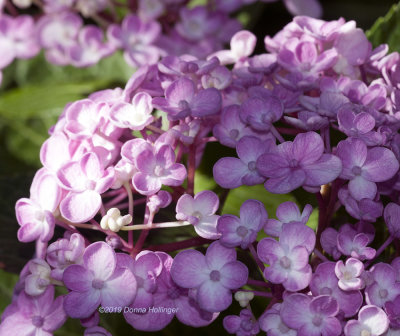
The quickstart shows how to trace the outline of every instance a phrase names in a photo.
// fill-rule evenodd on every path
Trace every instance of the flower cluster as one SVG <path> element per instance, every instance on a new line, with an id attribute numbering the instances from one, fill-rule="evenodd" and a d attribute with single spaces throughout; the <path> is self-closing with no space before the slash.
<path id="1" fill-rule="evenodd" d="M 190 7 L 187 0 L 151 0 L 127 1 L 123 3 L 101 0 L 90 1 L 84 0 L 1 0 L 0 5 L 0 48 L 2 52 L 0 59 L 0 84 L 2 79 L 1 70 L 6 67 L 16 58 L 25 59 L 35 57 L 43 48 L 47 60 L 53 64 L 63 66 L 85 67 L 93 65 L 117 51 L 122 49 L 126 61 L 129 65 L 136 68 L 144 65 L 156 63 L 162 56 L 188 54 L 203 58 L 212 52 L 221 49 L 241 27 L 239 21 L 230 17 L 233 12 L 246 5 L 256 2 L 258 0 L 208 1 L 205 5 Z M 321 13 L 321 8 L 317 0 L 303 0 L 301 2 L 290 0 L 285 2 L 289 11 L 295 15 L 301 14 L 319 17 Z M 26 10 L 41 11 L 40 17 L 26 14 Z"/>
<path id="2" fill-rule="evenodd" d="M 100 312 L 106 307 L 121 307 L 128 324 L 137 330 L 158 331 L 167 326 L 175 316 L 180 322 L 193 327 L 207 326 L 232 304 L 234 297 L 243 309 L 238 316 L 225 316 L 222 323 L 228 332 L 238 335 L 256 335 L 261 328 L 268 335 L 392 336 L 400 334 L 400 259 L 398 252 L 400 233 L 399 177 L 400 143 L 400 120 L 397 108 L 400 85 L 396 75 L 400 54 L 389 54 L 386 45 L 373 49 L 362 31 L 351 21 L 338 20 L 330 22 L 299 16 L 274 37 L 265 37 L 266 54 L 252 56 L 257 38 L 249 31 L 240 31 L 232 37 L 230 49 L 217 51 L 203 60 L 192 56 L 167 56 L 156 64 L 141 67 L 124 87 L 97 92 L 82 100 L 68 104 L 41 149 L 40 156 L 43 166 L 34 177 L 30 197 L 19 200 L 16 206 L 20 242 L 37 241 L 36 257 L 23 270 L 13 301 L 4 314 L 0 332 L 6 333 L 14 327 L 14 321 L 23 321 L 21 335 L 27 335 L 33 330 L 51 334 L 67 317 L 80 319 L 88 335 L 99 328 Z M 237 157 L 220 157 L 213 167 L 214 181 L 227 191 L 242 186 L 263 185 L 270 193 L 285 194 L 302 188 L 318 205 L 318 225 L 313 229 L 309 225 L 312 206 L 299 199 L 299 205 L 290 201 L 279 204 L 275 213 L 267 213 L 264 203 L 250 198 L 241 204 L 239 217 L 221 212 L 225 198 L 216 193 L 220 188 L 195 193 L 196 169 L 202 161 L 208 142 L 217 142 L 236 150 Z M 193 229 L 191 238 L 155 245 L 148 241 L 154 231 L 174 227 L 184 231 L 183 225 Z M 254 295 L 265 299 L 265 311 L 258 316 L 250 305 Z M 166 207 L 175 209 L 176 222 L 156 222 L 156 218 L 165 218 Z M 98 242 L 85 232 L 90 229 L 103 233 L 103 240 Z M 69 292 L 54 299 L 54 286 L 64 286 Z M 52 237 L 56 225 L 65 229 L 64 238 Z M 154 306 L 170 313 L 153 314 Z M 179 251 L 173 259 L 167 252 Z M 135 238 L 133 231 L 142 231 Z"/>

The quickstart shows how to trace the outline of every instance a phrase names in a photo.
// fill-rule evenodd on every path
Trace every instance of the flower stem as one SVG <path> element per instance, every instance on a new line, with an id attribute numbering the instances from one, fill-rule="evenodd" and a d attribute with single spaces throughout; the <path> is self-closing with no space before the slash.
<path id="1" fill-rule="evenodd" d="M 258 280 L 251 279 L 249 278 L 247 282 L 248 285 L 264 287 L 270 288 L 271 287 L 267 282 Z"/>
<path id="2" fill-rule="evenodd" d="M 134 207 L 134 201 L 132 193 L 132 190 L 129 184 L 129 182 L 125 182 L 124 185 L 124 187 L 128 195 L 129 204 L 128 209 L 129 216 L 130 214 L 132 218 L 132 225 L 134 220 L 134 215 L 133 211 Z M 128 234 L 128 244 L 132 246 L 133 246 L 133 231 L 129 231 Z"/>
<path id="3" fill-rule="evenodd" d="M 206 244 L 209 244 L 214 241 L 200 237 L 194 237 L 196 238 L 192 238 L 185 240 L 177 242 L 169 243 L 158 245 L 152 245 L 147 247 L 147 249 L 154 251 L 159 251 L 168 252 L 189 248 L 199 246 Z"/>
<path id="4" fill-rule="evenodd" d="M 196 146 L 192 144 L 189 148 L 188 161 L 188 182 L 187 193 L 193 196 L 194 192 L 195 168 L 196 170 Z"/>
<path id="5" fill-rule="evenodd" d="M 150 225 L 146 224 L 138 224 L 134 225 L 124 226 L 120 229 L 123 231 L 144 230 L 148 230 L 152 229 L 163 228 L 178 227 L 190 225 L 190 223 L 185 221 L 176 221 L 174 222 L 154 223 Z"/>
<path id="6" fill-rule="evenodd" d="M 254 243 L 249 245 L 249 249 L 251 253 L 257 264 L 261 270 L 263 273 L 265 268 L 265 267 L 263 263 L 259 258 L 257 254 L 257 252 L 255 248 Z"/>
<path id="7" fill-rule="evenodd" d="M 273 135 L 277 138 L 280 143 L 286 142 L 285 141 L 284 139 L 275 127 L 271 125 L 271 126 L 270 130 Z"/>
<path id="8" fill-rule="evenodd" d="M 394 240 L 394 236 L 390 235 L 386 240 L 379 248 L 376 252 L 374 259 L 370 260 L 369 261 L 365 263 L 365 270 L 371 263 L 371 262 L 379 256 L 393 241 Z"/>

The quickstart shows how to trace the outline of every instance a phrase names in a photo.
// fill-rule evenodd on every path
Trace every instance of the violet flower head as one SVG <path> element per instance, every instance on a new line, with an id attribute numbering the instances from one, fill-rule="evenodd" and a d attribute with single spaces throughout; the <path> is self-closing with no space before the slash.
<path id="1" fill-rule="evenodd" d="M 253 136 L 245 136 L 238 141 L 236 147 L 237 154 L 239 158 L 227 157 L 223 157 L 217 161 L 213 168 L 213 173 L 215 181 L 222 187 L 231 189 L 236 188 L 242 185 L 254 185 L 265 182 L 265 178 L 258 172 L 256 165 L 258 158 L 263 154 L 271 150 L 275 143 L 271 140 L 263 141 Z"/>
<path id="2" fill-rule="evenodd" d="M 261 231 L 268 217 L 268 215 L 263 204 L 259 201 L 250 199 L 243 203 L 240 208 L 240 218 L 233 215 L 223 215 L 218 219 L 217 230 L 221 235 L 220 240 L 221 244 L 227 247 L 234 247 L 239 246 L 243 249 L 247 249 L 249 245 L 256 240 L 258 232 Z"/>
<path id="3" fill-rule="evenodd" d="M 304 207 L 302 214 L 297 206 L 294 202 L 288 201 L 280 204 L 276 211 L 276 215 L 278 219 L 267 219 L 264 228 L 264 232 L 271 236 L 275 237 L 279 237 L 285 224 L 289 223 L 298 222 L 306 224 L 311 214 L 312 210 L 312 206 L 308 204 Z"/>
<path id="4" fill-rule="evenodd" d="M 282 304 L 281 311 L 281 317 L 285 324 L 291 328 L 297 330 L 297 334 L 300 336 L 310 335 L 308 336 L 317 336 L 324 335 L 339 336 L 342 331 L 342 327 L 338 319 L 335 317 L 339 311 L 339 307 L 337 301 L 329 295 L 321 295 L 313 298 L 313 297 L 302 294 L 296 293 L 285 298 Z"/>
<path id="5" fill-rule="evenodd" d="M 104 242 L 96 242 L 87 247 L 83 255 L 83 265 L 71 265 L 64 271 L 63 278 L 64 283 L 70 292 L 65 296 L 64 305 L 65 310 L 68 315 L 73 318 L 87 318 L 93 313 L 100 304 L 106 307 L 124 307 L 129 305 L 134 299 L 136 295 L 137 283 L 133 274 L 128 268 L 118 265 L 116 255 L 114 251 L 109 245 Z"/>
<path id="6" fill-rule="evenodd" d="M 315 234 L 313 230 L 301 223 L 288 223 L 283 228 L 278 242 L 272 238 L 265 238 L 260 241 L 257 247 L 257 253 L 260 259 L 270 266 L 265 268 L 264 273 L 265 278 L 275 284 L 282 284 L 288 291 L 297 291 L 306 288 L 310 283 L 312 272 L 309 262 L 309 256 L 314 248 L 315 244 Z"/>
<path id="7" fill-rule="evenodd" d="M 15 311 L 9 313 L 2 322 L 0 326 L 0 335 L 37 335 L 50 336 L 59 328 L 63 325 L 67 318 L 67 316 L 63 308 L 63 297 L 59 296 L 54 300 L 54 286 L 49 286 L 44 293 L 37 297 L 33 297 L 21 292 L 15 302 Z"/>
<path id="8" fill-rule="evenodd" d="M 398 204 L 394 203 L 389 203 L 385 208 L 384 212 L 384 216 L 385 222 L 391 235 L 396 238 L 400 238 L 400 207 Z"/>
<path id="9" fill-rule="evenodd" d="M 220 92 L 216 89 L 212 88 L 197 90 L 193 81 L 185 77 L 181 77 L 169 85 L 165 92 L 165 98 L 159 97 L 153 98 L 152 103 L 154 107 L 162 110 L 168 113 L 168 117 L 173 120 L 180 119 L 188 116 L 199 117 L 204 117 L 217 114 L 221 108 L 222 100 Z"/>
<path id="10" fill-rule="evenodd" d="M 340 142 L 337 147 L 337 155 L 342 161 L 343 165 L 343 169 L 340 177 L 344 179 L 350 180 L 348 188 L 352 197 L 359 201 L 364 198 L 374 199 L 377 191 L 376 182 L 380 182 L 385 181 L 393 177 L 399 168 L 399 163 L 392 151 L 383 147 L 376 147 L 369 149 L 363 141 L 358 139 L 350 138 Z"/>
<path id="11" fill-rule="evenodd" d="M 239 288 L 247 283 L 248 273 L 248 269 L 244 264 L 236 260 L 236 251 L 230 248 L 226 248 L 217 241 L 211 244 L 208 248 L 205 256 L 197 250 L 186 250 L 177 254 L 172 265 L 171 272 L 172 278 L 176 284 L 184 288 L 197 288 L 197 301 L 200 307 L 205 310 L 211 312 L 219 312 L 224 310 L 229 307 L 232 302 L 232 295 L 231 290 Z"/>
<path id="12" fill-rule="evenodd" d="M 50 278 L 51 269 L 49 265 L 44 260 L 39 258 L 36 258 L 29 261 L 28 265 L 30 273 L 25 279 L 25 293 L 31 296 L 37 296 L 44 293 L 45 291 L 51 283 L 51 276 Z"/>
<path id="13" fill-rule="evenodd" d="M 235 334 L 239 336 L 251 336 L 259 334 L 260 328 L 258 322 L 253 315 L 251 311 L 247 309 L 242 309 L 239 316 L 233 315 L 229 315 L 225 317 L 223 321 L 223 325 L 226 331 L 231 334 Z"/>
<path id="14" fill-rule="evenodd" d="M 60 204 L 60 211 L 63 217 L 74 223 L 84 222 L 94 217 L 101 207 L 102 201 L 100 194 L 103 193 L 113 185 L 114 179 L 114 172 L 112 167 L 104 168 L 98 156 L 93 152 L 88 152 L 78 161 L 73 161 L 67 163 L 59 169 L 57 176 L 60 182 L 65 189 L 70 191 L 67 197 L 62 200 Z"/>
<path id="15" fill-rule="evenodd" d="M 360 260 L 366 260 L 364 259 L 370 260 L 374 258 L 376 253 L 376 250 L 372 248 L 367 246 L 370 242 L 368 236 L 364 233 L 359 233 L 351 231 L 344 231 L 338 233 L 337 240 L 337 244 L 339 251 L 343 253 L 344 255 L 359 259 Z"/>
<path id="16" fill-rule="evenodd" d="M 361 308 L 359 312 L 357 320 L 351 320 L 347 322 L 344 328 L 344 336 L 362 336 L 366 335 L 377 336 L 382 335 L 387 330 L 389 325 L 389 321 L 387 316 L 383 310 L 376 306 L 372 305 L 366 305 Z"/>
<path id="17" fill-rule="evenodd" d="M 273 193 L 283 194 L 294 190 L 301 186 L 310 187 L 317 187 L 330 182 L 337 178 L 341 172 L 342 168 L 341 160 L 337 157 L 331 154 L 324 154 L 324 144 L 322 139 L 316 132 L 308 132 L 297 135 L 292 143 L 290 140 L 279 145 L 273 150 L 260 156 L 257 161 L 257 171 L 268 179 L 264 185 L 267 190 Z"/>
<path id="18" fill-rule="evenodd" d="M 185 220 L 189 222 L 193 225 L 196 232 L 201 237 L 209 239 L 216 239 L 220 237 L 220 233 L 217 230 L 217 223 L 219 216 L 215 214 L 219 206 L 219 198 L 213 191 L 205 190 L 198 193 L 193 197 L 188 194 L 182 195 L 179 199 L 176 206 L 176 218 L 179 220 Z"/>

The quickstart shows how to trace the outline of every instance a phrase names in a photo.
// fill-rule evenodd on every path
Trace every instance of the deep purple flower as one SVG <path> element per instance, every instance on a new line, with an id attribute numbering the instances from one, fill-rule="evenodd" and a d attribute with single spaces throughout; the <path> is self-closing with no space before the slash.
<path id="1" fill-rule="evenodd" d="M 278 303 L 273 305 L 270 309 L 266 311 L 260 316 L 259 321 L 260 328 L 267 333 L 267 336 L 282 336 L 280 335 L 289 336 L 297 336 L 297 331 L 288 327 L 282 320 L 280 313 L 281 308 L 282 304 Z"/>
<path id="2" fill-rule="evenodd" d="M 248 269 L 244 264 L 236 260 L 236 251 L 230 248 L 226 248 L 217 241 L 209 246 L 205 256 L 198 251 L 194 250 L 186 250 L 179 253 L 175 258 L 171 270 L 171 275 L 176 284 L 184 288 L 197 288 L 197 300 L 201 308 L 207 311 L 214 312 L 222 311 L 229 307 L 232 302 L 232 297 L 231 290 L 239 288 L 246 283 L 248 275 Z"/>
<path id="3" fill-rule="evenodd" d="M 399 170 L 399 164 L 393 153 L 389 149 L 382 147 L 375 147 L 369 150 L 365 143 L 361 140 L 353 138 L 348 139 L 340 142 L 337 147 L 337 154 L 343 162 L 343 169 L 340 177 L 344 179 L 350 180 L 348 189 L 352 197 L 359 201 L 364 198 L 374 199 L 377 191 L 376 182 L 381 182 L 390 179 Z"/>
<path id="4" fill-rule="evenodd" d="M 263 204 L 259 201 L 250 199 L 243 203 L 240 208 L 240 218 L 233 215 L 223 215 L 218 219 L 217 230 L 221 235 L 220 240 L 221 244 L 227 247 L 234 247 L 239 246 L 243 249 L 245 249 L 256 240 L 258 232 L 263 228 L 268 215 Z"/>
<path id="5" fill-rule="evenodd" d="M 340 309 L 335 299 L 328 295 L 321 295 L 313 298 L 304 294 L 300 294 L 296 293 L 286 297 L 283 301 L 280 314 L 285 324 L 296 330 L 298 336 L 318 336 L 322 335 L 339 336 L 342 331 L 342 327 L 338 319 L 335 317 Z"/>
<path id="6" fill-rule="evenodd" d="M 54 287 L 50 285 L 42 295 L 35 297 L 33 297 L 21 292 L 15 302 L 14 311 L 9 311 L 6 318 L 2 322 L 0 326 L 0 335 L 10 335 L 29 336 L 34 335 L 49 336 L 53 335 L 53 332 L 62 326 L 67 318 L 67 317 L 63 308 L 63 297 L 59 296 L 54 301 Z"/>
<path id="7" fill-rule="evenodd" d="M 71 291 L 66 296 L 64 302 L 64 308 L 68 315 L 73 318 L 87 318 L 93 313 L 100 304 L 106 307 L 123 307 L 127 306 L 134 300 L 136 293 L 137 283 L 134 276 L 130 270 L 124 267 L 118 266 L 116 254 L 113 249 L 107 244 L 103 242 L 96 242 L 87 247 L 83 255 L 83 265 L 71 265 L 64 271 L 63 278 L 64 284 Z"/>
<path id="8" fill-rule="evenodd" d="M 304 208 L 302 214 L 297 206 L 294 202 L 288 201 L 280 204 L 276 211 L 276 217 L 279 219 L 267 219 L 264 227 L 264 231 L 269 235 L 275 237 L 279 237 L 285 224 L 289 223 L 298 222 L 306 224 L 312 211 L 311 205 L 307 204 Z"/>
<path id="9" fill-rule="evenodd" d="M 391 235 L 396 238 L 400 238 L 400 207 L 398 204 L 394 203 L 389 203 L 385 208 L 384 212 L 384 216 L 386 224 Z"/>
<path id="10" fill-rule="evenodd" d="M 240 114 L 240 118 L 254 129 L 260 131 L 269 131 L 273 123 L 277 121 L 282 117 L 283 111 L 283 105 L 280 100 L 272 96 L 268 97 L 265 97 L 265 99 L 255 98 L 251 98 L 247 100 L 241 105 Z"/>
<path id="11" fill-rule="evenodd" d="M 176 217 L 179 220 L 186 220 L 193 225 L 198 235 L 204 238 L 211 239 L 215 239 L 219 238 L 220 234 L 217 230 L 217 223 L 219 216 L 215 214 L 219 206 L 219 198 L 213 191 L 205 190 L 198 193 L 193 197 L 188 194 L 182 195 L 177 202 L 176 209 L 177 214 Z"/>
<path id="12" fill-rule="evenodd" d="M 315 234 L 313 230 L 301 223 L 288 223 L 283 228 L 278 242 L 272 238 L 265 238 L 260 241 L 257 247 L 257 253 L 260 259 L 270 266 L 265 268 L 264 273 L 265 278 L 273 283 L 282 284 L 288 291 L 297 291 L 307 287 L 311 279 L 312 272 L 311 267 L 308 262 L 310 254 L 314 248 L 315 244 Z"/>
<path id="13" fill-rule="evenodd" d="M 238 141 L 236 147 L 237 154 L 239 158 L 227 157 L 223 157 L 217 161 L 213 168 L 213 173 L 215 181 L 222 187 L 231 189 L 236 188 L 242 185 L 255 185 L 264 182 L 265 178 L 259 174 L 256 165 L 258 158 L 264 153 L 268 152 L 274 146 L 274 142 L 271 140 L 264 141 L 252 136 L 245 136 Z"/>
<path id="14" fill-rule="evenodd" d="M 259 334 L 260 328 L 258 322 L 253 315 L 251 311 L 247 309 L 242 309 L 239 316 L 234 315 L 230 315 L 226 316 L 223 320 L 223 325 L 226 331 L 231 334 L 235 334 L 238 336 L 251 336 Z"/>
<path id="15" fill-rule="evenodd" d="M 381 335 L 388 329 L 389 323 L 387 316 L 383 310 L 376 306 L 372 305 L 366 305 L 361 308 L 358 315 L 358 320 L 351 320 L 347 322 L 344 328 L 344 336 L 362 336 L 366 335 L 377 336 Z"/>
<path id="16" fill-rule="evenodd" d="M 337 178 L 341 172 L 342 166 L 341 162 L 338 157 L 331 154 L 324 154 L 324 146 L 323 141 L 317 133 L 313 132 L 308 132 L 297 135 L 293 142 L 288 141 L 281 144 L 268 153 L 261 155 L 257 161 L 257 170 L 264 176 L 268 178 L 264 185 L 267 190 L 273 193 L 287 193 L 301 186 L 313 187 L 317 187 L 330 182 Z"/>
<path id="17" fill-rule="evenodd" d="M 385 303 L 389 301 L 393 301 L 400 293 L 400 282 L 396 282 L 396 272 L 394 268 L 388 264 L 383 263 L 379 263 L 374 265 L 371 271 L 371 276 L 373 281 L 372 284 L 368 285 L 365 290 L 366 303 L 380 307 L 384 307 Z"/>
<path id="18" fill-rule="evenodd" d="M 387 314 L 390 322 L 390 326 L 394 328 L 400 328 L 400 295 L 399 295 L 392 301 L 386 302 L 384 307 Z"/>
<path id="19" fill-rule="evenodd" d="M 153 98 L 152 102 L 153 106 L 168 113 L 169 118 L 173 120 L 180 119 L 190 115 L 194 117 L 204 117 L 217 114 L 221 107 L 222 100 L 221 95 L 217 89 L 212 88 L 197 90 L 193 81 L 185 77 L 181 77 L 168 86 L 165 92 L 165 98 L 159 97 Z"/>

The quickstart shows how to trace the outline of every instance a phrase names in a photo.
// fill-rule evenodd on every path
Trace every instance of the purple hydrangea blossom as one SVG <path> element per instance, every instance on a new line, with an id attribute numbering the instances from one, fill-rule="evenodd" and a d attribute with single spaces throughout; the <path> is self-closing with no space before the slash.
<path id="1" fill-rule="evenodd" d="M 71 265 L 64 271 L 63 278 L 64 283 L 70 292 L 66 296 L 64 302 L 64 307 L 67 314 L 73 318 L 86 318 L 90 316 L 100 304 L 106 307 L 124 307 L 129 305 L 134 299 L 136 295 L 137 283 L 134 276 L 130 270 L 118 264 L 116 255 L 112 248 L 107 244 L 103 242 L 96 242 L 87 247 L 83 255 L 83 265 Z"/>
<path id="2" fill-rule="evenodd" d="M 387 302 L 386 302 L 384 307 L 390 322 L 390 326 L 394 328 L 399 328 L 400 330 L 400 295 L 398 295 L 394 300 Z"/>
<path id="3" fill-rule="evenodd" d="M 385 303 L 394 300 L 400 293 L 400 282 L 396 282 L 396 272 L 393 267 L 388 264 L 383 263 L 379 263 L 374 265 L 370 273 L 372 279 L 372 283 L 366 287 L 365 291 L 365 295 L 367 304 L 374 305 L 380 307 L 384 307 Z"/>
<path id="4" fill-rule="evenodd" d="M 342 327 L 338 319 L 334 316 L 338 315 L 339 307 L 335 299 L 328 295 L 321 295 L 314 298 L 304 294 L 297 293 L 287 296 L 283 301 L 280 314 L 284 323 L 293 329 L 297 330 L 297 335 L 302 336 L 313 336 L 326 335 L 339 336 L 342 331 Z"/>
<path id="5" fill-rule="evenodd" d="M 350 138 L 339 143 L 337 149 L 337 154 L 342 161 L 343 165 L 343 170 L 339 177 L 350 181 L 348 189 L 352 197 L 359 201 L 364 198 L 374 199 L 377 191 L 376 182 L 381 182 L 390 179 L 399 170 L 399 164 L 393 153 L 389 149 L 382 147 L 376 147 L 369 149 L 363 141 L 358 139 Z"/>
<path id="6" fill-rule="evenodd" d="M 53 278 L 61 281 L 64 270 L 70 265 L 75 264 L 82 264 L 83 260 L 82 258 L 85 248 L 85 244 L 83 236 L 77 233 L 73 233 L 68 239 L 66 238 L 60 239 L 49 245 L 47 249 L 47 254 L 46 259 L 50 266 L 52 266 L 51 275 Z"/>
<path id="7" fill-rule="evenodd" d="M 337 239 L 338 233 L 335 229 L 331 228 L 327 228 L 322 232 L 320 240 L 323 250 L 333 257 L 334 261 L 335 260 L 339 259 L 342 254 L 339 250 L 337 246 Z"/>
<path id="8" fill-rule="evenodd" d="M 350 258 L 346 260 L 346 263 L 340 260 L 336 263 L 335 268 L 335 273 L 339 280 L 338 284 L 341 289 L 345 291 L 354 290 L 359 290 L 363 288 L 364 284 L 362 278 L 359 278 L 364 270 L 364 264 L 356 258 Z"/>
<path id="9" fill-rule="evenodd" d="M 49 265 L 44 260 L 39 258 L 36 258 L 29 261 L 28 266 L 30 274 L 26 276 L 25 281 L 25 293 L 31 296 L 37 296 L 43 294 L 48 287 L 51 283 L 50 273 L 51 269 Z"/>
<path id="10" fill-rule="evenodd" d="M 311 214 L 312 210 L 311 205 L 307 204 L 304 208 L 302 214 L 297 206 L 294 202 L 288 201 L 280 204 L 276 211 L 276 215 L 278 219 L 267 219 L 264 228 L 264 232 L 271 236 L 275 237 L 279 237 L 285 224 L 289 223 L 298 222 L 306 224 Z"/>
<path id="11" fill-rule="evenodd" d="M 264 185 L 267 190 L 273 193 L 287 193 L 301 186 L 316 187 L 330 182 L 337 178 L 341 172 L 342 166 L 340 159 L 332 154 L 324 154 L 324 143 L 320 136 L 314 132 L 308 132 L 297 135 L 292 143 L 290 140 L 279 145 L 271 151 L 260 156 L 257 161 L 257 170 L 268 179 Z"/>
<path id="12" fill-rule="evenodd" d="M 219 313 L 212 313 L 202 310 L 194 299 L 190 290 L 177 286 L 172 279 L 170 272 L 173 261 L 172 257 L 162 252 L 157 252 L 153 255 L 156 255 L 162 263 L 161 273 L 157 277 L 152 295 L 152 307 L 160 307 L 166 310 L 160 314 L 153 313 L 149 311 L 148 306 L 144 306 L 145 310 L 143 313 L 131 311 L 124 313 L 125 318 L 135 329 L 149 331 L 159 331 L 168 325 L 172 320 L 175 315 L 181 323 L 194 327 L 206 326 L 218 317 Z M 149 275 L 153 275 L 151 272 Z"/>
<path id="13" fill-rule="evenodd" d="M 273 283 L 282 284 L 288 291 L 297 291 L 306 288 L 309 284 L 311 279 L 312 271 L 311 267 L 308 262 L 310 254 L 314 248 L 315 244 L 315 234 L 313 230 L 301 223 L 288 223 L 283 228 L 278 242 L 272 238 L 265 238 L 260 241 L 257 247 L 257 253 L 260 259 L 270 266 L 265 268 L 264 273 L 265 278 Z"/>
<path id="14" fill-rule="evenodd" d="M 288 327 L 283 321 L 280 314 L 282 303 L 278 303 L 273 305 L 270 309 L 264 312 L 259 319 L 259 323 L 261 330 L 265 331 L 268 336 L 279 336 L 283 335 L 288 336 L 297 336 L 297 331 Z"/>
<path id="15" fill-rule="evenodd" d="M 220 237 L 220 232 L 217 232 L 217 223 L 219 216 L 215 214 L 219 206 L 219 198 L 213 191 L 205 190 L 198 193 L 193 197 L 188 194 L 182 195 L 179 199 L 176 206 L 176 218 L 179 220 L 185 220 L 191 223 L 194 227 L 197 234 L 203 238 L 212 239 L 216 239 Z"/>
<path id="16" fill-rule="evenodd" d="M 217 241 L 209 246 L 205 256 L 197 250 L 188 250 L 180 252 L 175 258 L 171 268 L 171 274 L 172 278 L 176 284 L 184 288 L 193 288 L 197 289 L 197 300 L 201 308 L 210 312 L 219 312 L 229 307 L 232 302 L 232 295 L 231 290 L 239 288 L 246 283 L 248 276 L 248 269 L 244 264 L 236 260 L 236 251 L 230 248 L 226 248 Z"/>
<path id="17" fill-rule="evenodd" d="M 49 336 L 53 335 L 53 332 L 62 326 L 66 320 L 67 316 L 63 308 L 63 297 L 59 296 L 54 300 L 54 286 L 49 286 L 44 293 L 39 296 L 33 297 L 26 294 L 24 292 L 20 293 L 18 297 L 14 303 L 15 307 L 14 311 L 9 311 L 7 315 L 2 322 L 0 326 L 0 334 L 5 335 L 19 335 L 23 336 L 36 335 Z"/>
<path id="18" fill-rule="evenodd" d="M 233 315 L 229 315 L 225 317 L 223 321 L 223 325 L 226 331 L 231 334 L 235 334 L 238 336 L 251 336 L 259 334 L 260 328 L 258 322 L 254 317 L 251 311 L 247 309 L 242 309 L 239 316 Z"/>
<path id="19" fill-rule="evenodd" d="M 181 77 L 169 85 L 165 92 L 165 98 L 159 97 L 153 98 L 152 102 L 153 106 L 166 112 L 167 112 L 170 119 L 174 120 L 186 117 L 190 115 L 194 117 L 203 117 L 217 114 L 221 107 L 222 100 L 221 95 L 217 89 L 212 88 L 197 90 L 193 81 L 185 77 Z"/>
<path id="20" fill-rule="evenodd" d="M 44 168 L 36 172 L 30 191 L 30 199 L 23 198 L 17 201 L 15 208 L 16 212 L 16 216 L 19 224 L 21 226 L 18 231 L 18 238 L 20 241 L 27 242 L 33 241 L 39 239 L 42 241 L 49 241 L 53 235 L 55 223 L 54 213 L 58 206 L 62 196 L 62 191 L 53 175 Z"/>
<path id="21" fill-rule="evenodd" d="M 362 305 L 363 303 L 363 296 L 359 290 L 343 291 L 338 284 L 338 279 L 335 273 L 335 263 L 328 261 L 329 262 L 324 262 L 318 265 L 311 279 L 310 286 L 311 293 L 315 296 L 322 295 L 330 295 L 337 301 L 339 308 L 344 314 L 345 317 L 350 317 L 356 314 Z"/>
<path id="22" fill-rule="evenodd" d="M 362 260 L 366 260 L 364 259 L 370 260 L 374 258 L 376 253 L 375 249 L 367 246 L 371 241 L 365 233 L 359 233 L 352 231 L 343 231 L 338 233 L 337 240 L 337 244 L 339 251 L 343 253 L 344 255 L 353 257 Z"/>
<path id="23" fill-rule="evenodd" d="M 245 249 L 256 240 L 258 232 L 261 231 L 268 217 L 268 215 L 263 204 L 258 201 L 249 199 L 243 203 L 240 208 L 240 218 L 233 215 L 223 215 L 218 219 L 217 230 L 221 235 L 220 240 L 221 244 L 227 247 L 234 247 L 239 246 L 243 249 Z"/>
<path id="24" fill-rule="evenodd" d="M 396 238 L 400 238 L 400 207 L 398 204 L 394 203 L 390 203 L 385 207 L 384 214 L 384 218 L 389 231 L 392 236 Z"/>
<path id="25" fill-rule="evenodd" d="M 344 336 L 356 336 L 371 335 L 378 336 L 384 334 L 387 329 L 388 329 L 389 323 L 387 316 L 383 310 L 376 306 L 372 305 L 366 305 L 361 308 L 359 312 L 357 320 L 351 320 L 347 322 L 344 328 Z"/>
<path id="26" fill-rule="evenodd" d="M 151 102 L 151 97 L 148 93 L 144 92 L 140 92 L 135 95 L 132 100 L 131 104 L 123 102 L 118 103 L 112 106 L 110 113 L 110 118 L 113 123 L 117 126 L 123 128 L 129 128 L 133 130 L 141 130 L 153 121 L 153 117 L 151 115 L 153 108 Z"/>
<path id="27" fill-rule="evenodd" d="M 262 99 L 254 97 L 247 100 L 241 105 L 240 114 L 240 118 L 249 125 L 255 130 L 260 131 L 269 131 L 271 128 L 273 123 L 277 121 L 282 117 L 283 111 L 283 105 L 280 100 L 272 96 Z"/>
<path id="28" fill-rule="evenodd" d="M 114 172 L 112 167 L 104 169 L 98 156 L 94 152 L 89 152 L 82 157 L 79 161 L 73 161 L 66 164 L 58 171 L 57 176 L 63 187 L 71 192 L 60 202 L 60 211 L 63 217 L 74 223 L 84 222 L 94 217 L 101 207 L 102 202 L 100 194 L 104 192 L 112 186 L 114 181 Z"/>
<path id="29" fill-rule="evenodd" d="M 270 140 L 263 141 L 253 136 L 245 136 L 237 142 L 236 148 L 237 154 L 239 158 L 227 157 L 223 157 L 217 161 L 213 168 L 213 173 L 215 181 L 222 187 L 231 189 L 236 188 L 242 185 L 255 185 L 264 182 L 265 178 L 258 172 L 256 165 L 257 160 L 262 154 L 269 151 L 274 146 L 274 142 Z"/>
<path id="30" fill-rule="evenodd" d="M 135 15 L 127 15 L 124 19 L 121 26 L 113 24 L 108 27 L 107 35 L 111 43 L 116 47 L 124 49 L 124 55 L 125 61 L 133 67 L 149 64 L 153 64 L 157 62 L 160 56 L 160 50 L 154 44 L 161 32 L 161 27 L 159 23 L 152 20 L 144 21 Z"/>

